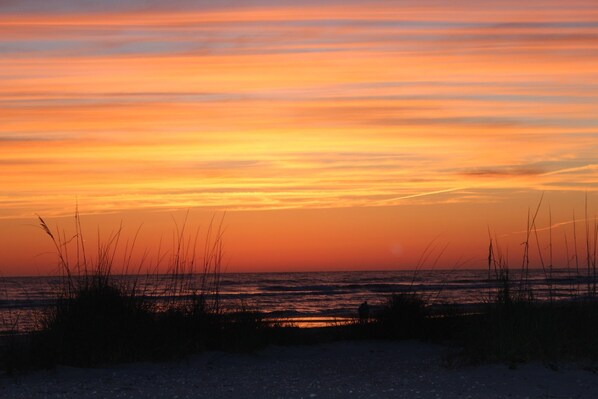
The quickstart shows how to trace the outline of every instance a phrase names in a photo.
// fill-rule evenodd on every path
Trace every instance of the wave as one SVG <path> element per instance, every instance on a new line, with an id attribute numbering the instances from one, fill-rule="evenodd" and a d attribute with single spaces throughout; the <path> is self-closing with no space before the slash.
<path id="1" fill-rule="evenodd" d="M 479 303 L 488 297 L 489 291 L 495 290 L 501 286 L 492 278 L 488 279 L 488 270 L 467 270 L 461 271 L 423 271 L 341 272 L 226 274 L 222 275 L 219 298 L 223 306 L 233 309 L 241 304 L 246 304 L 274 317 L 281 315 L 288 317 L 317 316 L 342 316 L 355 313 L 358 305 L 366 300 L 373 306 L 381 305 L 392 293 L 417 292 L 438 302 L 469 304 Z M 53 305 L 60 289 L 61 279 L 56 277 L 21 277 L 0 279 L 0 312 L 19 310 L 23 323 L 27 324 L 27 312 Z M 552 278 L 548 280 L 542 270 L 531 271 L 528 280 L 538 297 L 547 297 L 551 293 L 560 298 L 570 297 L 573 292 L 572 288 L 579 286 L 583 292 L 587 284 L 592 282 L 593 276 L 577 275 L 570 270 L 554 269 L 552 273 Z M 158 276 L 118 276 L 117 279 L 139 281 L 139 286 L 148 288 L 138 292 L 139 296 L 153 302 L 183 301 L 193 299 L 192 292 L 184 292 L 180 295 L 171 295 L 169 289 L 172 280 L 168 275 Z M 511 276 L 513 289 L 518 289 L 520 272 L 515 270 Z M 200 276 L 193 276 L 198 283 Z"/>

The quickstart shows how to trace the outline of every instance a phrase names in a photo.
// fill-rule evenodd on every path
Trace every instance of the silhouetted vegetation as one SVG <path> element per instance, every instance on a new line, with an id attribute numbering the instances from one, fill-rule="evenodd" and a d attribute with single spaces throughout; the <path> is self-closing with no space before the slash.
<path id="1" fill-rule="evenodd" d="M 540 209 L 541 201 L 534 213 L 529 214 L 521 264 L 514 273 L 496 238 L 490 237 L 488 252 L 488 282 L 492 284 L 485 294 L 486 302 L 475 308 L 465 308 L 457 304 L 436 304 L 419 294 L 414 283 L 408 291 L 391 294 L 376 311 L 361 314 L 353 323 L 342 323 L 322 328 L 305 329 L 265 320 L 257 310 L 223 311 L 219 303 L 219 284 L 223 259 L 222 226 L 209 227 L 201 258 L 197 254 L 197 233 L 193 241 L 185 237 L 186 222 L 177 230 L 175 248 L 171 257 L 168 292 L 154 297 L 134 278 L 124 279 L 114 275 L 114 261 L 120 237 L 120 230 L 98 247 L 97 254 L 92 261 L 85 250 L 78 214 L 76 218 L 76 235 L 68 240 L 63 232 L 53 233 L 41 217 L 40 224 L 55 246 L 63 276 L 61 293 L 55 304 L 41 317 L 39 330 L 25 335 L 10 334 L 4 339 L 2 362 L 8 372 L 61 364 L 91 366 L 108 363 L 176 358 L 207 349 L 245 351 L 271 344 L 309 344 L 347 339 L 421 339 L 461 346 L 463 360 L 470 362 L 505 362 L 512 364 L 534 360 L 549 362 L 568 360 L 598 360 L 598 299 L 596 295 L 596 256 L 598 244 L 598 223 L 591 226 L 586 214 L 585 263 L 580 269 L 576 228 L 573 223 L 573 250 L 566 262 L 575 278 L 571 288 L 572 295 L 566 300 L 556 298 L 551 283 L 553 269 L 551 229 L 548 245 L 541 245 L 535 221 Z M 534 241 L 548 286 L 548 297 L 539 298 L 529 281 L 530 254 Z M 125 271 L 129 270 L 133 243 L 125 247 Z M 74 241 L 76 248 L 76 260 L 71 262 L 67 248 Z M 422 262 L 432 256 L 428 248 Z M 170 298 L 162 303 L 151 298 Z M 543 248 L 549 248 L 549 254 L 543 254 Z"/>
<path id="2" fill-rule="evenodd" d="M 598 360 L 598 336 L 594 333 L 598 327 L 598 301 L 595 288 L 597 280 L 595 275 L 598 228 L 596 221 L 591 229 L 587 212 L 587 196 L 586 198 L 586 240 L 586 275 L 578 280 L 576 286 L 570 288 L 573 294 L 569 299 L 559 300 L 555 299 L 552 284 L 553 263 L 552 254 L 553 247 L 551 218 L 549 209 L 549 242 L 547 246 L 542 244 L 538 237 L 536 221 L 542 202 L 540 201 L 533 215 L 529 213 L 519 280 L 513 281 L 507 259 L 503 255 L 495 240 L 490 239 L 488 255 L 488 265 L 489 277 L 494 275 L 498 288 L 490 294 L 488 303 L 475 315 L 470 316 L 465 325 L 460 327 L 460 342 L 464 349 L 464 354 L 473 361 L 504 361 L 512 364 L 532 360 L 552 361 L 578 359 Z M 538 253 L 538 258 L 548 285 L 548 298 L 539 300 L 529 282 L 530 249 L 534 239 Z M 573 222 L 573 242 L 575 250 L 573 258 L 578 263 L 576 224 Z M 575 276 L 580 277 L 578 264 L 576 264 Z M 571 268 L 569 255 L 566 267 Z M 544 254 L 542 248 L 548 248 L 548 254 Z"/>
<path id="3" fill-rule="evenodd" d="M 145 287 L 139 287 L 139 279 L 122 278 L 114 274 L 114 262 L 121 233 L 120 229 L 109 237 L 106 242 L 98 244 L 97 254 L 92 261 L 85 248 L 78 214 L 76 214 L 76 234 L 69 240 L 64 232 L 53 232 L 41 217 L 40 225 L 55 246 L 63 275 L 59 296 L 54 304 L 41 315 L 38 330 L 24 335 L 10 334 L 6 337 L 2 359 L 6 370 L 11 372 L 60 364 L 80 366 L 93 366 L 108 363 L 175 358 L 206 349 L 235 350 L 250 350 L 266 344 L 268 326 L 257 312 L 242 311 L 225 313 L 220 309 L 218 292 L 222 261 L 222 227 L 209 227 L 201 261 L 197 260 L 196 243 L 185 238 L 186 221 L 177 231 L 175 248 L 171 261 L 168 288 L 166 303 L 155 301 Z M 124 261 L 130 263 L 133 244 L 125 246 Z M 72 262 L 69 256 L 69 244 L 75 244 L 76 259 Z M 124 271 L 130 270 L 130 264 L 125 263 Z"/>
<path id="4" fill-rule="evenodd" d="M 428 306 L 421 296 L 413 292 L 401 293 L 391 295 L 387 300 L 380 312 L 376 315 L 375 322 L 379 323 L 386 334 L 392 338 L 405 339 L 422 337 L 428 326 Z"/>

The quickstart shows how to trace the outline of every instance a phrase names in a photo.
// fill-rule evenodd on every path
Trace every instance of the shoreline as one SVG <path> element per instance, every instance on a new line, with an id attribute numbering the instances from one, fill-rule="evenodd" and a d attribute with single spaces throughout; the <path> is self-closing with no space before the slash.
<path id="1" fill-rule="evenodd" d="M 489 293 L 498 291 L 502 285 L 493 277 L 488 279 L 487 270 L 477 269 L 465 269 L 456 271 L 448 269 L 422 269 L 417 272 L 417 279 L 411 270 L 313 272 L 223 273 L 219 289 L 219 302 L 230 311 L 242 308 L 259 310 L 266 317 L 344 317 L 356 312 L 360 303 L 366 300 L 373 306 L 380 305 L 391 294 L 406 292 L 415 292 L 422 295 L 433 307 L 459 303 L 461 307 L 475 307 L 486 301 Z M 0 322 L 9 325 L 20 312 L 20 322 L 28 329 L 30 315 L 56 303 L 56 298 L 63 293 L 62 277 L 42 276 L 0 277 L 0 288 L 4 288 L 0 300 Z M 190 298 L 187 292 L 172 293 L 165 281 L 170 281 L 168 274 L 148 275 L 124 275 L 114 274 L 109 277 L 116 284 L 130 280 L 141 279 L 140 287 L 147 287 L 136 293 L 139 298 L 159 307 L 161 302 L 175 299 L 184 301 Z M 530 270 L 537 299 L 546 299 L 546 284 L 555 284 L 555 299 L 560 300 L 580 295 L 573 286 L 585 287 L 589 276 L 584 274 L 572 275 L 569 269 L 559 268 L 552 271 L 555 276 L 551 283 L 544 280 L 545 276 L 541 269 Z M 517 288 L 517 270 L 512 270 L 513 287 Z M 301 277 L 297 281 L 286 279 L 290 275 Z M 73 277 L 75 282 L 85 276 Z M 194 274 L 193 278 L 200 278 L 202 274 Z"/>

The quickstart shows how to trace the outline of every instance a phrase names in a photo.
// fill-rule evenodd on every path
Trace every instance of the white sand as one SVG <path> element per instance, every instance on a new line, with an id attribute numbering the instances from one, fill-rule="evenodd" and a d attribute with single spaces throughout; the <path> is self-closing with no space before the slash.
<path id="1" fill-rule="evenodd" d="M 274 347 L 252 354 L 206 353 L 181 362 L 155 364 L 143 363 L 96 369 L 59 368 L 55 370 L 39 372 L 17 379 L 6 377 L 0 377 L 0 398 L 481 398 L 598 398 L 598 375 L 573 365 L 564 365 L 555 370 L 536 364 L 529 364 L 512 370 L 503 365 L 447 368 L 442 360 L 449 350 L 439 346 L 414 342 L 369 342 L 343 342 L 313 346 Z"/>

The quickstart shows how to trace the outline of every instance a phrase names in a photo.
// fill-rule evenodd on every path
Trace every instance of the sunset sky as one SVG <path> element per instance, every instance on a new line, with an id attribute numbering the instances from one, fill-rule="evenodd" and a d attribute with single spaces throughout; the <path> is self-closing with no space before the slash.
<path id="1" fill-rule="evenodd" d="M 533 211 L 544 192 L 543 204 L 537 224 L 544 249 L 550 220 L 558 261 L 565 265 L 565 235 L 572 254 L 574 212 L 581 253 L 587 213 L 592 228 L 598 209 L 598 4 L 595 0 L 545 1 L 415 1 L 277 1 L 0 0 L 0 275 L 51 274 L 56 265 L 48 240 L 35 225 L 37 213 L 54 226 L 71 229 L 77 203 L 86 229 L 110 234 L 122 220 L 126 235 L 133 235 L 141 224 L 139 251 L 154 249 L 161 237 L 168 240 L 188 209 L 191 225 L 205 229 L 211 217 L 226 211 L 226 258 L 229 271 L 391 269 L 412 269 L 429 244 L 438 254 L 447 247 L 435 267 L 484 267 L 489 231 L 500 240 L 517 266 L 529 208 Z"/>

